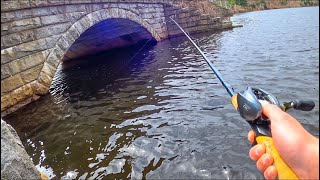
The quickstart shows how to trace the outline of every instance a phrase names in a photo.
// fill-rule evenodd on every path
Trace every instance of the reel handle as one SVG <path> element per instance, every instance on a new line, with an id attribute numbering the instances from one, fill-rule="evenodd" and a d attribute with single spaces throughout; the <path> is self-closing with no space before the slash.
<path id="1" fill-rule="evenodd" d="M 286 111 L 292 108 L 296 110 L 307 111 L 311 111 L 315 106 L 315 102 L 311 100 L 294 100 L 296 101 L 286 102 L 282 104 L 281 105 L 282 110 L 285 111 Z"/>

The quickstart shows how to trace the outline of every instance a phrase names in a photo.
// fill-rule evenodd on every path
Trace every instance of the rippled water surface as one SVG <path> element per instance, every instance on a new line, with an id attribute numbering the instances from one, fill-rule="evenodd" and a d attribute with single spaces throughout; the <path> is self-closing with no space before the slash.
<path id="1" fill-rule="evenodd" d="M 4 118 L 15 127 L 35 164 L 51 177 L 62 178 L 121 178 L 174 179 L 201 178 L 238 179 L 242 178 L 259 179 L 263 177 L 257 170 L 254 163 L 247 156 L 251 145 L 247 140 L 247 133 L 250 129 L 249 125 L 239 116 L 230 103 L 230 97 L 194 47 L 188 42 L 186 37 L 182 36 L 154 44 L 149 43 L 139 51 L 142 45 L 86 58 L 75 63 L 60 66 L 48 95 L 18 111 Z M 273 93 L 281 102 L 297 99 L 313 99 L 316 103 L 316 107 L 312 112 L 290 111 L 312 134 L 319 136 L 319 11 L 318 7 L 307 8 L 272 10 L 241 14 L 233 17 L 234 24 L 240 24 L 244 26 L 229 31 L 200 34 L 192 36 L 228 82 L 238 91 L 246 89 L 247 84 Z"/>

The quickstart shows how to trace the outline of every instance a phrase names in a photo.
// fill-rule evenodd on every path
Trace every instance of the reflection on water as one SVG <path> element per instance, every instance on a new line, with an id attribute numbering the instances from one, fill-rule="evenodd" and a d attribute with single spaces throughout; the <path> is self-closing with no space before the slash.
<path id="1" fill-rule="evenodd" d="M 230 98 L 194 47 L 183 37 L 166 40 L 155 45 L 150 42 L 137 54 L 143 44 L 128 48 L 80 59 L 76 63 L 60 66 L 53 83 L 49 95 L 4 118 L 15 127 L 35 164 L 52 178 L 100 179 L 104 178 L 165 179 L 259 179 L 263 177 L 257 170 L 254 163 L 247 156 L 250 146 L 246 138 L 249 127 L 239 116 L 230 103 Z M 319 37 L 318 8 L 301 8 L 264 11 L 242 14 L 234 17 L 233 21 L 243 23 L 244 27 L 229 31 L 194 35 L 192 36 L 228 82 L 237 90 L 243 90 L 249 84 L 273 93 L 281 101 L 288 101 L 294 99 L 314 99 L 317 107 L 311 112 L 290 111 L 308 130 L 318 137 L 319 129 L 319 97 L 318 93 L 319 87 Z"/>

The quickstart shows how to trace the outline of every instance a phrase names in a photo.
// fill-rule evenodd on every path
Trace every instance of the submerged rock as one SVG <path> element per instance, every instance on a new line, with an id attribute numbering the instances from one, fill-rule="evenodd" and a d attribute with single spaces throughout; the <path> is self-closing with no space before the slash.
<path id="1" fill-rule="evenodd" d="M 40 173 L 35 167 L 29 156 L 26 151 L 21 141 L 13 127 L 11 126 L 1 119 L 1 179 L 6 179 L 10 180 L 15 179 L 41 179 Z"/>

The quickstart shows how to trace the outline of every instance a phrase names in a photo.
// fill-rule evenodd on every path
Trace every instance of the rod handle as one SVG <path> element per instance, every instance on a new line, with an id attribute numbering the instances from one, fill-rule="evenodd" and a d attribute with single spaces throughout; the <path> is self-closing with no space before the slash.
<path id="1" fill-rule="evenodd" d="M 279 154 L 274 145 L 272 137 L 264 136 L 257 136 L 256 139 L 257 143 L 260 144 L 264 144 L 266 148 L 266 152 L 272 156 L 274 160 L 274 163 L 273 163 L 276 168 L 278 172 L 278 178 L 279 180 L 284 179 L 299 179 L 295 174 L 291 168 L 286 164 Z"/>

